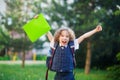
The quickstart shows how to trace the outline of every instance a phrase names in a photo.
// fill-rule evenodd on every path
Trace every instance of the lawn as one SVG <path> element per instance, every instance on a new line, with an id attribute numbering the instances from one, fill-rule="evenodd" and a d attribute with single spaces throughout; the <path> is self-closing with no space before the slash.
<path id="1" fill-rule="evenodd" d="M 25 64 L 25 68 L 22 68 L 20 64 L 14 64 L 16 65 L 12 64 L 13 65 L 7 64 L 0 64 L 0 80 L 45 80 L 46 66 L 42 64 L 26 65 Z M 85 75 L 84 72 L 84 70 L 82 69 L 75 69 L 75 74 L 76 72 L 75 76 L 75 80 L 111 80 L 106 77 L 107 73 L 107 71 L 95 70 L 91 70 L 91 73 L 89 75 Z M 49 74 L 49 79 L 47 80 L 54 80 L 54 75 L 55 73 L 50 71 Z"/>

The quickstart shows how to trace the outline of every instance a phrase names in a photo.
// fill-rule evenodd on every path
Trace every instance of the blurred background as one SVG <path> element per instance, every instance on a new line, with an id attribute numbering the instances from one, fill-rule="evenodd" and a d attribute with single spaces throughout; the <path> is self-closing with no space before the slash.
<path id="1" fill-rule="evenodd" d="M 19 60 L 23 62 L 22 65 L 24 68 L 24 64 L 25 60 L 41 61 L 41 60 L 45 61 L 46 59 L 46 55 L 49 51 L 49 42 L 45 35 L 39 38 L 36 42 L 32 43 L 28 38 L 22 28 L 23 26 L 24 25 L 36 15 L 42 13 L 43 13 L 45 17 L 52 29 L 51 31 L 54 35 L 55 30 L 56 30 L 61 27 L 69 27 L 74 30 L 75 34 L 76 34 L 76 38 L 88 31 L 92 30 L 93 29 L 99 24 L 103 27 L 103 31 L 99 33 L 98 33 L 91 37 L 87 39 L 82 43 L 80 44 L 80 48 L 76 52 L 76 56 L 77 68 L 85 68 L 85 73 L 87 74 L 89 73 L 91 68 L 94 69 L 100 69 L 105 70 L 112 66 L 114 66 L 115 69 L 119 70 L 119 71 L 116 73 L 120 75 L 120 4 L 120 0 L 0 0 L 0 60 L 3 61 L 17 61 Z M 115 80 L 120 80 L 120 77 Z"/>

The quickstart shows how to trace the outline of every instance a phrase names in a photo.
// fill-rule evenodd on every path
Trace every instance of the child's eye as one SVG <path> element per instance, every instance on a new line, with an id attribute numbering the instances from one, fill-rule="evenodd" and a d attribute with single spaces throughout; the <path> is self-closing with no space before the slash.
<path id="1" fill-rule="evenodd" d="M 64 37 L 62 34 L 61 37 Z"/>
<path id="2" fill-rule="evenodd" d="M 70 36 L 68 35 L 64 36 L 68 38 Z"/>

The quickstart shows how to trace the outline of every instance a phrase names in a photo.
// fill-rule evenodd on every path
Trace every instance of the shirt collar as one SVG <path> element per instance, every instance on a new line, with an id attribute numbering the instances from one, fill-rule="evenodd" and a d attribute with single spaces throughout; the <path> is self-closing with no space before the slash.
<path id="1" fill-rule="evenodd" d="M 69 46 L 67 45 L 63 46 L 65 47 Z M 61 47 L 61 44 L 58 45 Z"/>

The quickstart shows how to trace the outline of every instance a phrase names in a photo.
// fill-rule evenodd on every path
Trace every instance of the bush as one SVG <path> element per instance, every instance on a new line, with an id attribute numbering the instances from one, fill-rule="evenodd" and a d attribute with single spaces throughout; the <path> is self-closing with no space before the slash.
<path id="1" fill-rule="evenodd" d="M 0 55 L 0 60 L 10 60 L 10 57 L 7 55 L 3 56 L 1 57 Z"/>
<path id="2" fill-rule="evenodd" d="M 120 80 L 120 65 L 114 65 L 116 66 L 109 67 L 107 70 L 109 71 L 108 76 L 110 78 L 113 80 Z"/>
<path id="3" fill-rule="evenodd" d="M 44 55 L 37 55 L 36 58 L 36 60 L 46 60 L 46 56 Z"/>
<path id="4" fill-rule="evenodd" d="M 116 57 L 117 57 L 117 60 L 120 61 L 120 52 L 119 52 Z"/>
<path id="5" fill-rule="evenodd" d="M 108 77 L 109 77 L 113 80 L 120 80 L 120 65 L 115 65 L 113 66 L 107 68 L 107 69 L 109 72 Z M 118 61 L 120 61 L 120 53 L 118 53 L 117 56 L 116 56 Z"/>

